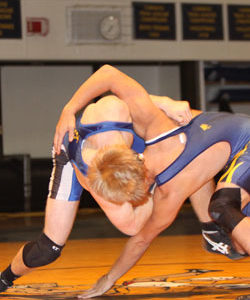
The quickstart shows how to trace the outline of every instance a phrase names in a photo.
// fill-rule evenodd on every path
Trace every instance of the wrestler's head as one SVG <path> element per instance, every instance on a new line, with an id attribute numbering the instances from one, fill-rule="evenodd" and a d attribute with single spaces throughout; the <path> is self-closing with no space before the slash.
<path id="1" fill-rule="evenodd" d="M 134 206 L 139 205 L 147 201 L 149 194 L 148 192 L 149 188 L 146 178 L 146 169 L 143 161 L 135 152 L 124 145 L 114 145 L 110 146 L 106 146 L 100 149 L 92 160 L 88 170 L 88 178 L 91 189 L 98 195 L 109 201 L 117 204 L 121 204 L 127 201 L 133 204 Z"/>

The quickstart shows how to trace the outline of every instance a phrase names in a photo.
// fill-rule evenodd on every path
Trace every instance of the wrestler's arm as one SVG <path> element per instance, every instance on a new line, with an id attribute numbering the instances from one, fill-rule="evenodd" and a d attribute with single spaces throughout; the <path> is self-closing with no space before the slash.
<path id="1" fill-rule="evenodd" d="M 87 105 L 91 100 L 105 92 L 110 91 L 117 96 L 126 102 L 129 106 L 134 125 L 138 122 L 147 120 L 147 126 L 150 120 L 154 120 L 154 116 L 156 113 L 156 108 L 153 104 L 149 96 L 143 87 L 133 79 L 111 66 L 105 65 L 94 73 L 88 80 L 83 83 L 63 109 L 59 120 L 57 124 L 54 139 L 54 146 L 57 152 L 60 153 L 60 147 L 63 138 L 66 132 L 69 132 L 69 141 L 72 141 L 75 125 L 75 113 Z M 164 106 L 166 110 L 171 108 L 174 112 L 173 105 L 174 102 L 169 101 L 164 97 L 157 97 L 153 97 L 158 104 L 161 98 L 166 103 Z M 179 115 L 180 113 L 180 109 L 175 109 Z M 186 115 L 186 106 L 183 115 Z M 144 131 L 140 134 L 143 138 Z"/>
<path id="2" fill-rule="evenodd" d="M 130 238 L 124 248 L 120 256 L 114 264 L 109 272 L 100 278 L 94 286 L 83 294 L 78 297 L 81 298 L 90 298 L 101 295 L 110 289 L 115 282 L 122 276 L 132 268 L 143 255 L 153 240 L 157 235 L 171 224 L 175 218 L 181 205 L 184 201 L 176 201 L 175 195 L 171 196 L 162 198 L 162 195 L 156 192 L 154 199 L 154 204 L 153 213 L 144 227 L 138 234 Z"/>
<path id="3" fill-rule="evenodd" d="M 145 224 L 148 219 L 152 213 L 153 205 L 153 201 L 151 197 L 145 203 L 138 206 L 134 207 L 128 202 L 126 202 L 121 205 L 115 204 L 105 200 L 97 195 L 92 193 L 95 199 L 113 225 L 122 232 L 127 235 L 133 236 L 139 232 Z"/>
<path id="4" fill-rule="evenodd" d="M 144 117 L 149 117 L 149 122 L 153 119 L 155 107 L 149 97 L 145 89 L 133 79 L 112 66 L 106 65 L 99 69 L 94 73 L 83 83 L 63 109 L 61 116 L 57 125 L 54 140 L 54 144 L 57 151 L 60 152 L 60 145 L 66 132 L 69 131 L 69 139 L 73 138 L 74 125 L 72 121 L 68 122 L 74 114 L 89 103 L 93 99 L 103 94 L 108 91 L 110 91 L 115 95 L 126 102 L 129 107 L 130 112 L 134 111 L 131 115 L 132 119 L 142 118 L 142 114 L 148 111 L 147 116 Z M 146 98 L 148 104 L 152 106 L 152 114 L 149 113 L 149 106 L 141 107 L 138 104 L 141 98 Z M 144 132 L 138 132 L 143 136 L 144 136 Z M 141 114 L 137 111 L 142 109 Z M 69 120 L 65 124 L 65 120 Z"/>

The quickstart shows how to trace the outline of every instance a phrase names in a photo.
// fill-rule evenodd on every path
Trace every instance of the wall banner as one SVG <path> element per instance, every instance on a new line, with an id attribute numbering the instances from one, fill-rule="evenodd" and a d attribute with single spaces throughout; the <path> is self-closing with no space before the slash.
<path id="1" fill-rule="evenodd" d="M 172 3 L 166 3 L 144 2 L 133 2 L 134 27 L 134 39 L 167 40 L 176 40 L 175 17 L 175 5 Z"/>
<path id="2" fill-rule="evenodd" d="M 21 28 L 21 19 L 20 4 L 20 0 L 0 0 L 0 39 L 19 39 L 22 37 Z"/>
<path id="3" fill-rule="evenodd" d="M 229 35 L 229 39 L 233 41 L 249 41 L 250 39 L 250 6 L 244 5 L 228 5 L 228 15 Z"/>
<path id="4" fill-rule="evenodd" d="M 223 32 L 222 9 L 222 5 L 212 4 L 193 4 L 187 3 L 189 4 L 182 4 L 183 34 L 183 40 L 223 40 Z"/>

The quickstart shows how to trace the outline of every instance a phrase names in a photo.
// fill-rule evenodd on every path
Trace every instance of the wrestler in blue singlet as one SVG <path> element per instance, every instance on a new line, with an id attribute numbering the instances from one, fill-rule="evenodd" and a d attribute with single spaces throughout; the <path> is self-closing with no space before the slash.
<path id="1" fill-rule="evenodd" d="M 63 143 L 65 147 L 70 159 L 82 173 L 85 177 L 87 174 L 88 165 L 83 161 L 81 153 L 84 142 L 87 138 L 93 135 L 104 132 L 111 131 L 125 131 L 130 133 L 134 136 L 133 143 L 131 149 L 138 153 L 143 153 L 145 146 L 144 140 L 141 138 L 134 132 L 132 123 L 122 122 L 107 121 L 93 124 L 82 124 L 79 119 L 76 123 L 75 135 L 74 139 L 70 144 L 68 141 L 68 136 L 65 137 Z"/>
<path id="2" fill-rule="evenodd" d="M 176 175 L 195 158 L 200 154 L 213 145 L 219 142 L 225 141 L 229 143 L 231 147 L 231 153 L 226 166 L 224 174 L 220 180 L 222 181 L 231 182 L 241 187 L 250 193 L 250 117 L 245 115 L 236 115 L 228 113 L 206 112 L 197 116 L 187 125 L 165 134 L 146 142 L 146 146 L 149 146 L 167 138 L 178 134 L 183 133 L 187 136 L 187 140 L 184 151 L 180 155 L 172 164 L 159 174 L 156 177 L 156 183 L 159 186 L 167 182 Z M 243 212 L 250 215 L 250 211 L 246 207 Z"/>
<path id="3" fill-rule="evenodd" d="M 141 138 L 134 132 L 132 123 L 108 121 L 92 124 L 82 124 L 79 118 L 76 122 L 76 127 L 73 141 L 69 143 L 68 138 L 68 134 L 65 135 L 60 155 L 53 154 L 54 170 L 52 173 L 49 189 L 49 196 L 55 199 L 59 199 L 71 201 L 76 201 L 80 199 L 83 189 L 76 176 L 73 164 L 77 167 L 85 177 L 87 174 L 88 165 L 84 161 L 81 154 L 83 145 L 87 138 L 96 134 L 109 131 L 123 131 L 131 133 L 133 136 L 133 142 L 131 149 L 138 153 L 143 153 L 145 146 L 144 140 Z"/>

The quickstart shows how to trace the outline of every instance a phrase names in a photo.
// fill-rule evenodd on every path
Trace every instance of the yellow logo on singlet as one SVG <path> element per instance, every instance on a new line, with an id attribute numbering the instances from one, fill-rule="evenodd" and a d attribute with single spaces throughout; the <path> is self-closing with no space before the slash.
<path id="1" fill-rule="evenodd" d="M 74 136 L 73 140 L 74 138 L 77 142 L 78 144 L 79 140 L 79 134 L 77 130 L 75 128 L 74 132 Z"/>
<path id="2" fill-rule="evenodd" d="M 200 127 L 203 131 L 209 130 L 211 127 L 211 125 L 205 124 L 201 124 Z"/>

